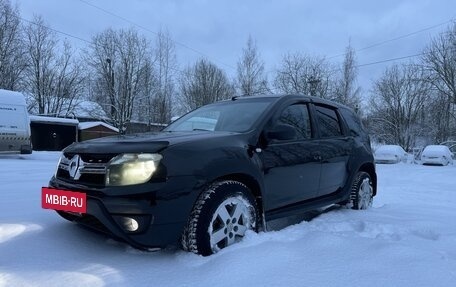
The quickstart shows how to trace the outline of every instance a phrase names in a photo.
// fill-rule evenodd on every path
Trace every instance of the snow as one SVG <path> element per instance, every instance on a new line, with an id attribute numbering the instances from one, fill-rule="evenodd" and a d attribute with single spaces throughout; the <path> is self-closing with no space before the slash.
<path id="1" fill-rule="evenodd" d="M 61 99 L 63 101 L 61 111 L 57 116 L 62 117 L 75 117 L 80 118 L 103 119 L 107 119 L 107 116 L 103 109 L 99 104 L 95 102 L 82 99 L 76 100 L 76 102 L 71 102 L 71 108 L 69 108 L 70 104 L 67 100 Z M 28 103 L 28 107 L 31 114 L 37 114 L 39 113 L 36 99 L 30 94 L 26 94 L 26 102 Z M 56 102 L 59 100 L 55 98 L 51 98 L 52 102 Z M 46 105 L 45 110 L 49 109 Z"/>
<path id="2" fill-rule="evenodd" d="M 156 252 L 143 252 L 63 220 L 53 211 L 41 209 L 40 188 L 46 185 L 56 166 L 59 153 L 51 152 L 35 152 L 31 155 L 0 155 L 0 286 L 284 286 L 444 286 L 456 286 L 456 166 L 425 166 L 401 163 L 394 165 L 378 165 L 378 194 L 371 209 L 364 211 L 357 211 L 341 208 L 334 208 L 307 221 L 276 231 L 256 234 L 252 232 L 241 242 L 209 257 L 203 257 L 173 249 Z"/>
<path id="3" fill-rule="evenodd" d="M 30 118 L 31 121 L 34 122 L 56 123 L 69 124 L 74 125 L 78 125 L 79 121 L 76 119 L 61 118 L 55 117 L 39 116 L 31 115 Z"/>
<path id="4" fill-rule="evenodd" d="M 384 146 L 380 146 L 375 150 L 374 157 L 377 163 L 388 162 L 395 163 L 399 161 L 406 161 L 408 156 L 406 152 L 403 149 L 403 148 L 397 145 L 382 145 Z"/>
<path id="5" fill-rule="evenodd" d="M 376 152 L 385 152 L 396 153 L 400 152 L 402 155 L 405 151 L 400 146 L 396 145 L 384 145 L 377 148 Z"/>
<path id="6" fill-rule="evenodd" d="M 110 125 L 100 121 L 96 121 L 94 122 L 80 122 L 78 126 L 79 130 L 83 130 L 88 129 L 101 125 L 116 132 L 118 132 L 120 131 L 116 128 Z"/>
<path id="7" fill-rule="evenodd" d="M 443 145 L 428 145 L 430 146 L 426 146 L 422 153 L 422 155 L 429 156 L 446 156 L 451 155 L 451 154 L 448 147 Z"/>
<path id="8" fill-rule="evenodd" d="M 101 119 L 108 119 L 108 118 L 102 107 L 98 103 L 91 101 L 85 100 L 81 100 L 73 107 L 73 111 L 71 113 L 78 117 L 92 118 Z"/>

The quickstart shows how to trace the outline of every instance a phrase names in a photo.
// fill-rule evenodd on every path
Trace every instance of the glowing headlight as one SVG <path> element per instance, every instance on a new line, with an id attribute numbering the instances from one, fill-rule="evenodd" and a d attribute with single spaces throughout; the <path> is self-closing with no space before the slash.
<path id="1" fill-rule="evenodd" d="M 121 154 L 110 161 L 107 167 L 106 182 L 106 186 L 121 186 L 145 183 L 150 179 L 157 168 L 159 163 L 162 158 L 161 154 Z"/>

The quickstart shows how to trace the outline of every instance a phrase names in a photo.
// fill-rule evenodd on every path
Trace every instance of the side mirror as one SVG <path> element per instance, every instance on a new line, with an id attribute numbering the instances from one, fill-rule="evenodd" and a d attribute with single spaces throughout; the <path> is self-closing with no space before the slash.
<path id="1" fill-rule="evenodd" d="M 293 126 L 285 124 L 278 124 L 271 130 L 266 133 L 268 139 L 277 140 L 291 140 L 296 139 L 296 132 Z"/>

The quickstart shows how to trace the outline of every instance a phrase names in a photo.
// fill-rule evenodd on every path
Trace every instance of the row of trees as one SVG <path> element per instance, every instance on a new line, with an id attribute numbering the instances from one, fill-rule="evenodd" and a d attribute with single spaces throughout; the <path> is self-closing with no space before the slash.
<path id="1" fill-rule="evenodd" d="M 25 91 L 32 96 L 31 108 L 38 114 L 70 115 L 72 107 L 82 98 L 98 102 L 114 125 L 124 131 L 130 121 L 139 121 L 145 123 L 168 123 L 173 116 L 212 102 L 234 96 L 248 96 L 266 93 L 293 93 L 311 95 L 337 101 L 358 110 L 363 117 L 376 140 L 385 143 L 399 144 L 408 149 L 420 143 L 439 142 L 455 136 L 456 74 L 456 26 L 435 38 L 425 49 L 422 58 L 405 64 L 396 64 L 386 68 L 382 76 L 374 81 L 372 90 L 362 93 L 357 83 L 357 67 L 355 51 L 349 44 L 346 50 L 344 61 L 340 64 L 331 63 L 324 57 L 307 55 L 297 52 L 284 54 L 275 71 L 267 73 L 254 39 L 249 37 L 237 63 L 236 76 L 231 80 L 225 71 L 207 59 L 203 58 L 182 70 L 177 63 L 174 44 L 168 31 L 160 31 L 152 42 L 134 29 L 118 30 L 108 29 L 94 36 L 83 49 L 76 50 L 67 42 L 60 40 L 55 32 L 48 27 L 39 16 L 31 22 L 22 23 L 18 8 L 11 5 L 10 0 L 0 0 L 0 88 Z"/>
<path id="2" fill-rule="evenodd" d="M 399 144 L 408 150 L 417 145 L 423 145 L 429 143 L 438 143 L 449 140 L 456 140 L 456 25 L 453 25 L 430 42 L 424 50 L 421 58 L 412 63 L 396 64 L 387 68 L 379 79 L 375 81 L 369 102 L 370 106 L 368 117 L 370 129 L 379 141 Z"/>

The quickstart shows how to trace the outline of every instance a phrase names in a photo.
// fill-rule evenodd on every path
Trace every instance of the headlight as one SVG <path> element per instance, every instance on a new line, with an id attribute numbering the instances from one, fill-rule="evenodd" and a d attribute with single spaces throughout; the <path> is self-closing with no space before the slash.
<path id="1" fill-rule="evenodd" d="M 112 159 L 108 164 L 105 182 L 107 186 L 120 186 L 138 184 L 144 183 L 148 181 L 156 170 L 162 157 L 160 154 L 122 154 Z"/>

